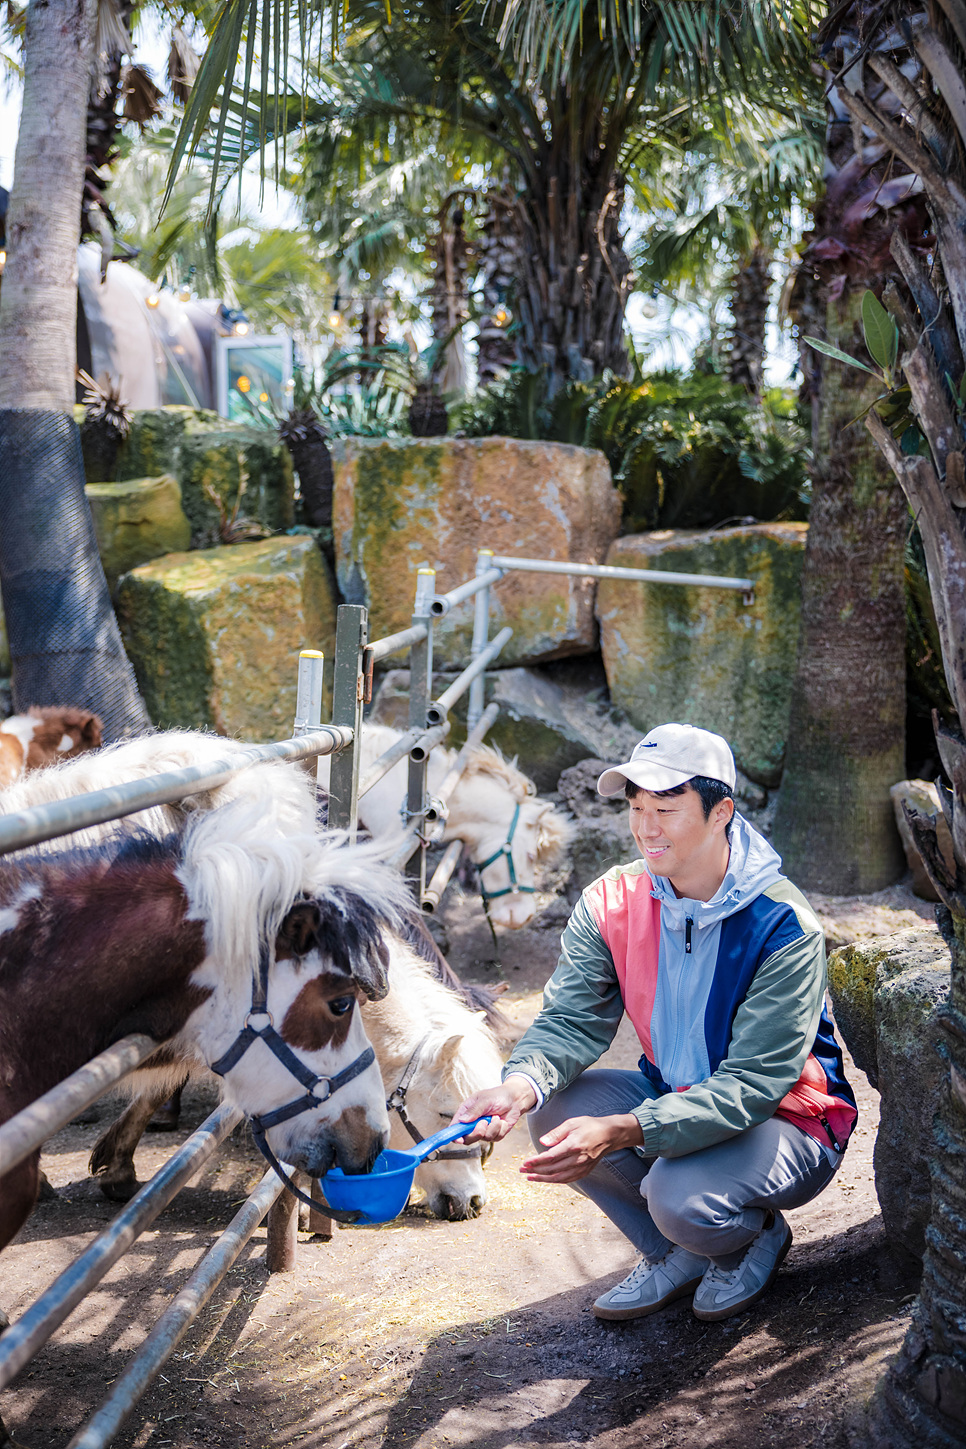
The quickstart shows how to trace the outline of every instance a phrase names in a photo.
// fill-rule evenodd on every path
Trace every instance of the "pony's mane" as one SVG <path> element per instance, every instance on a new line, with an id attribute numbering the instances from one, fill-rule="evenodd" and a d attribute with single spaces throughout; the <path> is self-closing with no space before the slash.
<path id="1" fill-rule="evenodd" d="M 190 817 L 185 831 L 182 861 L 177 873 L 187 893 L 191 918 L 204 920 L 209 952 L 216 957 L 222 970 L 247 980 L 257 969 L 262 948 L 275 939 L 285 915 L 300 897 L 327 902 L 337 915 L 364 937 L 377 928 L 397 929 L 412 901 L 401 877 L 385 863 L 383 846 L 348 844 L 344 834 L 321 836 L 313 831 L 292 832 L 273 821 L 274 776 L 254 770 L 244 773 L 245 795 Z"/>
<path id="2" fill-rule="evenodd" d="M 519 803 L 536 795 L 536 785 L 518 767 L 516 759 L 508 760 L 496 746 L 480 745 L 471 750 L 465 774 L 468 778 L 474 775 L 488 776 L 498 780 L 504 784 Z"/>
<path id="3" fill-rule="evenodd" d="M 535 783 L 518 768 L 516 757 L 509 761 L 496 746 L 479 745 L 471 752 L 465 776 L 483 776 L 495 779 L 506 786 L 518 804 L 538 799 Z M 554 863 L 573 839 L 574 828 L 553 806 L 551 802 L 546 802 L 547 807 L 540 819 L 536 855 L 537 864 L 546 866 Z"/>
<path id="4" fill-rule="evenodd" d="M 481 1051 L 490 1058 L 494 1082 L 498 1079 L 502 1059 L 496 1038 L 483 1019 L 484 1012 L 471 1009 L 457 992 L 437 979 L 430 964 L 417 955 L 408 944 L 397 938 L 391 941 L 389 978 L 391 990 L 385 1000 L 366 1007 L 366 1023 L 378 1022 L 388 1055 L 405 1062 L 422 1042 L 426 1058 L 436 1058 L 445 1042 L 454 1035 L 467 1036 L 478 1058 Z M 465 1096 L 478 1088 L 479 1083 L 470 1076 L 463 1058 L 466 1053 L 458 1053 L 453 1060 L 449 1081 L 458 1094 Z"/>
<path id="5" fill-rule="evenodd" d="M 35 772 L 0 793 L 0 814 L 11 813 L 191 765 L 204 765 L 244 749 L 244 744 L 202 732 L 170 731 L 113 744 Z M 182 828 L 189 814 L 248 796 L 253 778 L 271 780 L 271 788 L 264 793 L 269 825 L 299 833 L 313 830 L 316 810 L 312 782 L 306 774 L 286 761 L 256 764 L 212 791 L 200 791 L 170 805 L 152 807 L 133 816 L 137 829 L 160 837 Z M 94 845 L 110 834 L 130 835 L 131 817 L 78 831 L 70 838 L 76 846 Z M 62 848 L 59 839 L 32 848 L 54 854 Z"/>

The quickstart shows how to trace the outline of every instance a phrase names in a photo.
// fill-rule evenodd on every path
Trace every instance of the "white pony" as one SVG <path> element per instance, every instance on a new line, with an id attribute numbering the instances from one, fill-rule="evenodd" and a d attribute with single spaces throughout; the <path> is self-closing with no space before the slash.
<path id="1" fill-rule="evenodd" d="M 409 1149 L 414 1143 L 399 1110 L 392 1105 L 402 1094 L 402 1111 L 422 1138 L 429 1137 L 450 1121 L 463 1099 L 500 1079 L 502 1058 L 493 1035 L 484 1020 L 485 1012 L 471 1010 L 454 991 L 434 978 L 430 965 L 399 940 L 390 941 L 389 994 L 379 1002 L 366 1003 L 362 1018 L 381 1067 L 390 1105 L 391 1148 Z M 435 1217 L 459 1220 L 478 1216 L 487 1198 L 481 1155 L 472 1149 L 459 1149 L 462 1155 L 424 1163 L 416 1169 L 415 1184 L 423 1189 Z"/>
<path id="2" fill-rule="evenodd" d="M 537 798 L 534 783 L 496 749 L 482 745 L 473 750 L 467 768 L 450 797 L 448 819 L 436 831 L 436 837 L 445 843 L 462 839 L 470 858 L 478 867 L 482 893 L 493 924 L 519 930 L 531 920 L 536 910 L 534 895 L 536 866 L 553 864 L 572 837 L 572 827 L 550 802 Z M 359 800 L 359 819 L 374 839 L 389 839 L 400 832 L 407 788 L 407 762 L 403 759 Z M 386 726 L 368 724 L 363 727 L 360 771 L 364 772 L 400 738 L 401 732 Z M 432 797 L 456 759 L 456 751 L 439 748 L 433 750 L 428 761 L 427 790 Z M 319 759 L 319 783 L 328 790 L 328 758 Z"/>

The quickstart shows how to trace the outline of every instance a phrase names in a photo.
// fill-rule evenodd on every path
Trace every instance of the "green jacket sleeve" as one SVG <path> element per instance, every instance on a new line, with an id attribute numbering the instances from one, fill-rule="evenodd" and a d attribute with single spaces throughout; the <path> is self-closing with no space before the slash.
<path id="1" fill-rule="evenodd" d="M 634 1112 L 642 1127 L 644 1141 L 641 1155 L 669 1157 L 684 1155 L 726 1139 L 768 1119 L 801 1075 L 818 1030 L 826 983 L 824 944 L 821 932 L 811 932 L 766 958 L 756 973 L 748 993 L 736 1014 L 728 1053 L 712 1076 L 682 1092 L 667 1093 L 655 1101 L 645 1101 Z"/>
<path id="2" fill-rule="evenodd" d="M 505 1067 L 503 1076 L 520 1071 L 534 1080 L 546 1097 L 568 1085 L 587 1067 L 596 1062 L 612 1043 L 623 1015 L 624 1008 L 613 960 L 591 911 L 581 897 L 561 938 L 561 953 L 556 970 L 545 987 L 542 1010 L 518 1042 Z"/>

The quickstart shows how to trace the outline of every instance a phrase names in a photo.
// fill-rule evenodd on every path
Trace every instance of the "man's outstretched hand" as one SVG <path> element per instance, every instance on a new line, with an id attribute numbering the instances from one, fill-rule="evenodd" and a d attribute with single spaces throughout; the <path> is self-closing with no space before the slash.
<path id="1" fill-rule="evenodd" d="M 618 1150 L 643 1145 L 643 1135 L 640 1122 L 630 1113 L 601 1117 L 583 1116 L 567 1120 L 539 1138 L 544 1151 L 525 1160 L 520 1170 L 531 1182 L 564 1183 L 577 1181 L 589 1174 L 601 1157 Z"/>
<path id="2" fill-rule="evenodd" d="M 477 1092 L 462 1103 L 452 1119 L 453 1123 L 473 1121 L 480 1117 L 489 1116 L 491 1120 L 467 1135 L 464 1140 L 468 1143 L 485 1140 L 496 1142 L 506 1136 L 522 1115 L 536 1105 L 537 1099 L 533 1087 L 526 1078 L 511 1074 L 503 1084 Z"/>

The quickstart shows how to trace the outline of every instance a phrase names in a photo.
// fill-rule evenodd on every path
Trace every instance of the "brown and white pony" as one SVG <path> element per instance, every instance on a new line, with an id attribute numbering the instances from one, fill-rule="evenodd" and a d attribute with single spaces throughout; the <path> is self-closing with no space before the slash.
<path id="1" fill-rule="evenodd" d="M 28 772 L 100 747 L 102 740 L 102 721 L 95 713 L 72 707 L 33 707 L 25 714 L 11 716 L 0 722 L 0 790 L 13 783 Z"/>
<path id="2" fill-rule="evenodd" d="M 396 925 L 407 900 L 398 877 L 381 863 L 372 847 L 324 843 L 316 833 L 283 834 L 272 827 L 272 778 L 246 771 L 247 795 L 196 815 L 175 835 L 116 835 L 97 844 L 61 851 L 20 852 L 0 869 L 0 1121 L 6 1119 L 121 1036 L 140 1030 L 165 1044 L 154 1070 L 136 1074 L 146 1088 L 181 1078 L 184 1062 L 211 1067 L 226 1057 L 244 1030 L 260 973 L 264 971 L 268 1010 L 287 1051 L 316 1078 L 337 1078 L 371 1054 L 358 1003 L 387 991 L 384 929 Z M 374 1058 L 324 1100 L 267 1129 L 267 1141 L 277 1157 L 317 1177 L 336 1161 L 348 1172 L 366 1171 L 389 1137 L 382 1081 Z M 226 1096 L 252 1118 L 274 1113 L 306 1092 L 281 1058 L 260 1039 L 222 1070 Z M 0 1248 L 18 1230 L 33 1204 L 38 1178 L 39 1152 L 0 1180 Z"/>
<path id="3" fill-rule="evenodd" d="M 472 753 L 469 764 L 449 799 L 449 816 L 435 834 L 443 843 L 462 839 L 471 860 L 477 865 L 481 889 L 492 923 L 517 930 L 531 921 L 536 909 L 534 894 L 537 867 L 553 864 L 571 839 L 572 827 L 550 802 L 537 798 L 534 783 L 511 761 L 489 746 L 479 746 Z M 399 833 L 407 786 L 407 764 L 403 759 L 359 800 L 359 819 L 374 839 L 388 839 Z M 400 738 L 400 732 L 387 726 L 365 725 L 362 733 L 361 768 L 363 772 Z M 456 751 L 434 748 L 428 762 L 427 787 L 430 797 L 438 789 L 456 757 Z M 319 784 L 328 789 L 328 759 L 319 761 Z"/>

